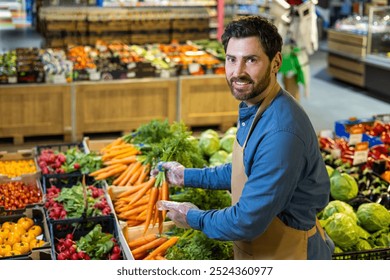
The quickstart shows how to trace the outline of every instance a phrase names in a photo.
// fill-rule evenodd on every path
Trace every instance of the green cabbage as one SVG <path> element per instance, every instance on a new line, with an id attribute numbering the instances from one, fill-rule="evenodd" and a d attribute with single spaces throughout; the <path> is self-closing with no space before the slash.
<path id="1" fill-rule="evenodd" d="M 330 238 L 332 239 L 335 244 L 345 251 L 349 250 L 359 241 L 359 237 L 356 222 L 349 216 L 343 213 L 336 213 L 326 220 L 325 229 Z"/>
<path id="2" fill-rule="evenodd" d="M 199 147 L 204 154 L 208 156 L 210 156 L 219 150 L 220 150 L 220 141 L 218 137 L 219 136 L 214 136 L 211 134 L 204 134 L 203 136 L 202 134 L 199 140 Z"/>
<path id="3" fill-rule="evenodd" d="M 232 163 L 232 155 L 234 154 L 230 153 L 229 153 L 225 161 L 225 163 Z"/>
<path id="4" fill-rule="evenodd" d="M 370 237 L 370 233 L 365 230 L 365 229 L 358 225 L 357 226 L 357 232 L 360 238 L 363 239 L 368 240 Z"/>
<path id="5" fill-rule="evenodd" d="M 329 178 L 331 177 L 334 171 L 334 168 L 328 165 L 326 165 L 326 168 Z"/>
<path id="6" fill-rule="evenodd" d="M 233 150 L 233 145 L 236 137 L 233 135 L 230 134 L 225 136 L 220 140 L 221 148 L 221 149 L 227 152 L 227 153 L 231 153 Z"/>
<path id="7" fill-rule="evenodd" d="M 332 198 L 336 200 L 346 201 L 351 200 L 351 199 L 356 197 L 358 193 L 358 185 L 355 179 L 350 175 L 346 173 L 340 173 L 339 171 L 335 170 L 330 178 L 330 182 L 331 186 L 330 191 Z"/>
<path id="8" fill-rule="evenodd" d="M 384 232 L 380 234 L 380 235 L 376 237 L 375 241 L 375 245 L 377 246 L 384 247 L 390 247 L 390 232 L 384 233 L 386 232 Z"/>
<path id="9" fill-rule="evenodd" d="M 237 131 L 237 127 L 230 127 L 225 133 L 224 135 L 226 136 L 227 135 L 236 135 Z"/>
<path id="10" fill-rule="evenodd" d="M 216 130 L 210 129 L 206 129 L 208 130 L 203 131 L 200 136 L 201 139 L 202 137 L 207 135 L 211 135 L 215 137 L 219 138 L 219 136 L 218 132 L 214 131 Z"/>
<path id="11" fill-rule="evenodd" d="M 372 248 L 372 247 L 368 241 L 363 239 L 361 239 L 355 244 L 354 249 L 354 250 L 359 251 L 371 250 Z"/>
<path id="12" fill-rule="evenodd" d="M 210 166 L 217 166 L 225 163 L 227 156 L 228 158 L 228 154 L 227 152 L 223 150 L 219 150 L 210 157 L 209 162 Z"/>
<path id="13" fill-rule="evenodd" d="M 334 252 L 334 254 L 343 253 L 344 252 L 340 247 L 336 246 L 335 247 L 333 254 Z"/>
<path id="14" fill-rule="evenodd" d="M 363 228 L 370 232 L 374 232 L 379 230 L 388 228 L 390 224 L 390 214 L 388 210 L 381 204 L 372 202 L 373 203 L 365 203 L 360 205 L 356 213 L 360 224 Z"/>
<path id="15" fill-rule="evenodd" d="M 332 216 L 333 214 L 338 213 L 343 213 L 349 216 L 353 219 L 355 223 L 358 221 L 357 216 L 352 206 L 348 204 L 345 202 L 338 200 L 334 200 L 329 202 L 327 206 L 324 208 L 321 219 L 325 220 Z"/>

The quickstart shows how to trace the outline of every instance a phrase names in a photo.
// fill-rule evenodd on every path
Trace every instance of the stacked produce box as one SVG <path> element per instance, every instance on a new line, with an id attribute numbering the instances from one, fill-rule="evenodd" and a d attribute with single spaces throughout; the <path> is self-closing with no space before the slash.
<path id="1" fill-rule="evenodd" d="M 389 138 L 390 126 L 388 116 L 382 115 L 369 119 L 359 120 L 355 118 L 350 120 L 340 121 L 335 122 L 335 137 L 319 137 L 320 145 L 330 178 L 331 186 L 331 200 L 329 204 L 319 215 L 320 220 L 326 231 L 336 245 L 334 259 L 390 259 L 390 144 Z M 341 127 L 341 123 L 346 124 Z"/>
<path id="2" fill-rule="evenodd" d="M 87 81 L 110 80 L 155 77 L 175 77 L 179 75 L 189 75 L 222 74 L 224 70 L 221 54 L 214 51 L 219 57 L 212 55 L 213 50 L 221 50 L 221 44 L 214 40 L 201 40 L 198 46 L 197 41 L 184 43 L 165 43 L 141 45 L 128 44 L 123 40 L 108 40 L 96 39 L 93 43 L 72 45 L 66 48 L 56 48 L 36 49 L 22 48 L 4 53 L 0 57 L 0 83 L 4 84 L 25 83 L 68 83 L 74 81 Z"/>

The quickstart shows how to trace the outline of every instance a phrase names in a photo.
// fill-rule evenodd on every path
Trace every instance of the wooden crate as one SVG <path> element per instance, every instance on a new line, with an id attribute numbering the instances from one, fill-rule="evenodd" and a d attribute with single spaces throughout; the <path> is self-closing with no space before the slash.
<path id="1" fill-rule="evenodd" d="M 71 94 L 70 85 L 48 85 L 30 84 L 28 85 L 13 85 L 0 87 L 0 138 L 12 137 L 15 144 L 22 144 L 26 136 L 63 135 L 66 142 L 70 140 L 72 127 L 71 122 Z"/>
<path id="2" fill-rule="evenodd" d="M 209 126 L 219 126 L 220 129 L 224 131 L 236 123 L 238 115 L 238 108 L 239 102 L 231 94 L 224 75 L 206 75 L 204 76 L 191 76 L 185 77 L 183 76 L 179 78 L 179 120 L 183 120 L 186 125 L 190 127 Z"/>
<path id="3" fill-rule="evenodd" d="M 361 35 L 343 31 L 339 31 L 330 29 L 328 32 L 328 48 L 330 52 L 335 52 L 348 55 L 349 56 L 363 57 L 366 55 L 367 39 L 367 35 Z"/>
<path id="4" fill-rule="evenodd" d="M 99 133 L 120 131 L 126 133 L 134 130 L 141 125 L 154 119 L 166 119 L 170 122 L 176 120 L 176 110 L 177 98 L 176 93 L 177 83 L 177 79 L 151 79 L 126 80 L 111 82 L 105 82 L 93 83 L 87 82 L 75 84 L 75 101 L 76 107 L 75 111 L 76 125 L 74 138 L 78 141 L 82 139 L 84 133 Z"/>
<path id="5" fill-rule="evenodd" d="M 349 83 L 357 86 L 364 87 L 365 85 L 365 66 L 363 62 L 358 60 L 354 60 L 349 58 L 336 55 L 332 54 L 328 54 L 328 65 L 327 70 L 330 75 L 338 79 Z"/>

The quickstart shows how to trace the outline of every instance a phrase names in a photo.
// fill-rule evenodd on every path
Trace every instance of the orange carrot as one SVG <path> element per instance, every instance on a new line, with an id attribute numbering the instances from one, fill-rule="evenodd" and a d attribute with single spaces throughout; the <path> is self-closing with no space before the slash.
<path id="1" fill-rule="evenodd" d="M 167 238 L 165 237 L 158 237 L 158 238 L 152 241 L 138 247 L 131 251 L 133 255 L 136 255 L 142 252 L 145 252 L 152 249 L 159 247 L 159 246 L 167 241 Z"/>
<path id="2" fill-rule="evenodd" d="M 150 179 L 149 179 L 141 190 L 139 190 L 130 202 L 130 204 L 131 204 L 138 200 L 149 190 L 153 187 L 156 179 L 154 178 L 156 177 L 150 177 Z"/>
<path id="3" fill-rule="evenodd" d="M 167 249 L 174 245 L 179 239 L 179 237 L 177 236 L 173 236 L 160 245 L 149 254 L 145 259 L 145 260 L 153 258 L 158 255 L 163 255 L 165 254 Z"/>
<path id="4" fill-rule="evenodd" d="M 154 206 L 154 212 L 152 226 L 154 227 L 156 223 L 159 219 L 158 220 L 159 216 L 159 212 L 160 213 L 162 212 L 158 210 L 156 206 L 156 203 Z M 161 200 L 162 198 L 162 192 L 160 187 L 159 190 L 159 191 L 157 200 Z"/>
<path id="5" fill-rule="evenodd" d="M 131 250 L 132 250 L 140 246 L 150 242 L 158 238 L 159 236 L 159 235 L 155 233 L 150 233 L 152 234 L 143 235 L 139 237 L 134 239 L 134 240 L 128 242 L 128 245 Z"/>
<path id="6" fill-rule="evenodd" d="M 144 233 L 146 233 L 148 229 L 152 219 L 154 212 L 158 211 L 156 207 L 156 203 L 158 199 L 159 193 L 159 188 L 155 187 L 153 188 L 152 188 L 150 197 L 149 202 L 147 206 L 148 211 L 147 212 L 146 220 L 145 222 Z"/>
<path id="7" fill-rule="evenodd" d="M 106 161 L 110 159 L 116 158 L 120 155 L 127 154 L 131 152 L 132 154 L 133 155 L 137 153 L 138 153 L 138 151 L 135 147 L 131 145 L 132 146 L 127 146 L 121 149 L 115 150 L 114 151 L 103 154 L 103 156 L 101 157 L 103 161 Z"/>
<path id="8" fill-rule="evenodd" d="M 138 161 L 134 163 L 133 162 L 131 170 L 128 171 L 130 172 L 127 172 L 126 176 L 117 184 L 120 186 L 125 186 L 130 179 L 131 177 L 135 172 L 142 164 L 142 163 Z"/>
<path id="9" fill-rule="evenodd" d="M 156 255 L 154 259 L 157 260 L 167 260 L 164 256 L 160 255 L 157 255 L 157 257 Z"/>
<path id="10" fill-rule="evenodd" d="M 162 183 L 161 189 L 162 195 L 161 199 L 164 200 L 169 200 L 169 185 L 167 181 L 165 179 Z M 163 210 L 162 213 L 162 219 L 165 220 L 166 215 L 167 211 L 168 210 Z"/>
<path id="11" fill-rule="evenodd" d="M 120 200 L 123 198 L 130 196 L 130 195 L 135 193 L 141 189 L 146 185 L 146 181 L 145 183 L 133 186 L 128 186 L 129 189 L 117 195 L 117 199 Z"/>
<path id="12" fill-rule="evenodd" d="M 137 181 L 142 172 L 142 167 L 139 167 L 138 169 L 134 171 L 134 173 L 126 184 L 127 186 L 132 185 Z"/>
<path id="13" fill-rule="evenodd" d="M 115 159 L 121 159 L 132 156 L 139 154 L 141 153 L 139 151 L 135 149 L 136 150 L 125 152 L 127 153 L 124 153 L 117 155 L 114 157 L 112 158 Z"/>
<path id="14" fill-rule="evenodd" d="M 101 148 L 100 152 L 101 154 L 105 153 L 105 152 L 113 147 L 122 143 L 124 143 L 124 141 L 122 137 L 119 137 L 107 145 L 102 148 Z"/>
<path id="15" fill-rule="evenodd" d="M 115 179 L 112 183 L 114 185 L 118 186 L 118 185 L 127 175 L 131 170 L 132 168 L 132 164 L 130 164 L 126 167 L 128 168 L 123 172 L 122 172 L 120 176 Z"/>
<path id="16" fill-rule="evenodd" d="M 144 204 L 132 209 L 128 210 L 124 212 L 118 213 L 117 216 L 120 220 L 121 219 L 125 220 L 132 216 L 140 213 L 146 209 L 147 209 L 148 205 L 149 204 Z"/>
<path id="17" fill-rule="evenodd" d="M 112 176 L 116 175 L 122 172 L 126 169 L 126 165 L 121 165 L 114 169 L 108 171 L 104 173 L 100 174 L 95 177 L 95 180 L 100 180 L 105 179 Z"/>
<path id="18" fill-rule="evenodd" d="M 121 164 L 129 164 L 134 163 L 137 159 L 136 155 L 134 155 L 120 159 L 115 159 L 105 162 L 104 161 L 104 165 Z"/>
<path id="19" fill-rule="evenodd" d="M 150 165 L 148 164 L 144 165 L 143 166 L 142 171 L 136 182 L 136 184 L 140 184 L 144 182 L 149 174 L 150 169 Z"/>
<path id="20" fill-rule="evenodd" d="M 107 172 L 120 166 L 123 166 L 120 164 L 116 164 L 114 165 L 108 166 L 97 170 L 89 174 L 90 176 L 94 177 L 100 174 Z"/>

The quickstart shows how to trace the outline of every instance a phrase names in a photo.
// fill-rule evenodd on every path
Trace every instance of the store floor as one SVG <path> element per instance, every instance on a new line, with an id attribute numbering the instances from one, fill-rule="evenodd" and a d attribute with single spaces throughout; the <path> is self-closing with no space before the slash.
<path id="1" fill-rule="evenodd" d="M 390 100 L 382 98 L 376 94 L 334 79 L 329 76 L 326 71 L 327 62 L 326 61 L 327 53 L 320 50 L 310 57 L 310 69 L 311 75 L 309 96 L 306 97 L 301 95 L 300 102 L 310 118 L 316 131 L 327 130 L 334 130 L 334 124 L 336 120 L 340 120 L 347 119 L 351 117 L 368 118 L 378 114 L 390 114 Z M 0 51 L 6 49 L 21 47 L 41 47 L 43 43 L 42 38 L 35 31 L 31 30 L 4 31 L 0 31 Z M 0 151 L 7 151 L 11 152 L 21 149 L 31 148 L 37 145 L 42 145 L 62 142 L 61 140 L 45 137 L 34 137 L 33 139 L 25 142 L 25 144 L 17 146 L 7 143 L 3 143 L 0 137 Z"/>

